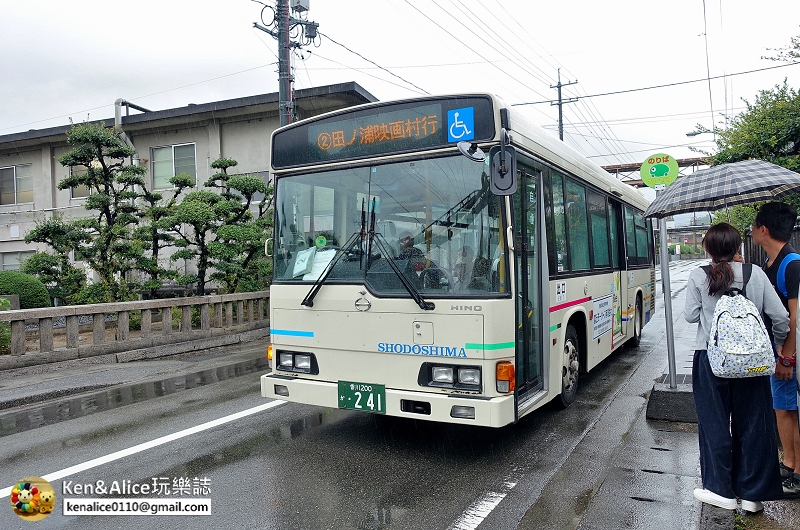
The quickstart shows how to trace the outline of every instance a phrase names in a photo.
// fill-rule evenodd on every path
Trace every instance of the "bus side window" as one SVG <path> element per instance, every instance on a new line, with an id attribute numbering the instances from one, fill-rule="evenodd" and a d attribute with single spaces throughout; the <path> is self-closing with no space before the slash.
<path id="1" fill-rule="evenodd" d="M 608 217 L 605 197 L 594 191 L 588 191 L 588 197 L 590 217 L 592 250 L 593 250 L 593 266 L 597 268 L 602 268 L 609 267 L 611 263 L 611 259 L 609 253 L 610 246 L 608 228 Z"/>
<path id="2" fill-rule="evenodd" d="M 625 229 L 627 268 L 629 268 L 637 263 L 636 252 L 636 237 L 633 216 L 633 212 L 627 205 L 624 209 L 625 215 Z"/>
<path id="3" fill-rule="evenodd" d="M 563 186 L 563 176 L 554 172 L 551 174 L 552 182 L 553 217 L 555 244 L 556 264 L 556 272 L 562 272 L 570 270 L 568 257 L 565 223 L 565 212 Z"/>
<path id="4" fill-rule="evenodd" d="M 621 226 L 620 219 L 620 204 L 614 201 L 610 201 L 609 204 L 608 214 L 610 234 L 612 265 L 614 269 L 620 269 L 620 243 L 625 240 L 622 233 L 620 230 Z"/>
<path id="5" fill-rule="evenodd" d="M 588 270 L 590 266 L 590 254 L 586 196 L 586 188 L 570 180 L 566 179 L 566 218 L 568 225 L 568 235 L 571 252 L 571 267 L 572 271 L 581 270 Z"/>

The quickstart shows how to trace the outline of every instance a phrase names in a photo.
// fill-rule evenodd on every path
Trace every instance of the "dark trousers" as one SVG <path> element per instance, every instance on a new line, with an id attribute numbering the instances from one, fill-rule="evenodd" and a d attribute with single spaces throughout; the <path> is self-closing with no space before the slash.
<path id="1" fill-rule="evenodd" d="M 694 355 L 692 376 L 694 400 L 698 419 L 700 459 L 703 487 L 726 498 L 739 498 L 751 501 L 777 500 L 783 498 L 777 450 L 776 424 L 772 403 L 769 377 L 763 376 L 736 379 L 718 378 L 711 372 L 706 350 L 697 350 Z"/>

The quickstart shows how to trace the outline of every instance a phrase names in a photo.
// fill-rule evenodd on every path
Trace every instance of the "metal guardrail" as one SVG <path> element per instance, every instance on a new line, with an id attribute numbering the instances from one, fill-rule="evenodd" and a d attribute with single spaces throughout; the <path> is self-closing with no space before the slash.
<path id="1" fill-rule="evenodd" d="M 0 356 L 0 369 L 20 365 L 36 364 L 147 348 L 151 348 L 269 328 L 269 291 L 138 301 L 4 311 L 0 312 L 0 322 L 9 322 L 11 327 L 10 357 L 20 359 L 16 362 L 6 356 Z M 26 353 L 26 322 L 38 321 L 39 351 Z M 65 320 L 66 347 L 58 350 L 54 347 L 54 320 Z M 79 344 L 79 319 L 91 316 L 91 344 Z M 141 326 L 137 337 L 131 337 L 130 316 L 132 311 L 141 311 Z M 116 332 L 111 340 L 106 336 L 106 315 L 116 321 Z M 178 330 L 173 330 L 172 309 L 180 307 L 181 316 Z M 161 312 L 161 330 L 154 330 L 152 316 L 154 309 Z M 192 308 L 199 308 L 199 327 L 192 328 Z M 29 362 L 19 362 L 22 357 L 40 357 Z"/>

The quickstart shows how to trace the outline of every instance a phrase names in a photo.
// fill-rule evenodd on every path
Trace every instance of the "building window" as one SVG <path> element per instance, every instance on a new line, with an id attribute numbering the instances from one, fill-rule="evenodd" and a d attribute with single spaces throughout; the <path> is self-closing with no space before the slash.
<path id="1" fill-rule="evenodd" d="M 85 185 L 79 185 L 70 188 L 71 192 L 71 198 L 76 199 L 81 199 L 85 198 L 89 196 L 90 192 L 89 188 Z M 70 168 L 70 176 L 78 176 L 83 175 L 87 173 L 87 169 L 83 166 L 74 166 Z"/>
<path id="2" fill-rule="evenodd" d="M 173 187 L 169 180 L 174 176 L 184 173 L 190 175 L 193 184 L 196 180 L 195 144 L 178 145 L 154 148 L 152 150 L 152 163 L 153 189 L 167 189 Z"/>
<path id="3" fill-rule="evenodd" d="M 0 258 L 2 270 L 19 270 L 23 260 L 34 254 L 34 251 L 20 251 L 18 252 L 12 252 L 0 253 Z"/>
<path id="4" fill-rule="evenodd" d="M 26 165 L 13 166 L 0 168 L 0 205 L 9 205 L 33 202 L 33 181 L 31 171 L 31 164 Z"/>

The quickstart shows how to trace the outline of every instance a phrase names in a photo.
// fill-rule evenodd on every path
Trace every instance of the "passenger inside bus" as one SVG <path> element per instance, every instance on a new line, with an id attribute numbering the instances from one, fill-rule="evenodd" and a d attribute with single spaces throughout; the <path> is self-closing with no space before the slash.
<path id="1" fill-rule="evenodd" d="M 401 266 L 401 272 L 412 281 L 416 288 L 433 288 L 438 289 L 443 287 L 442 283 L 442 279 L 447 277 L 443 271 L 432 261 L 426 258 L 425 253 L 414 245 L 414 239 L 410 231 L 405 231 L 401 233 L 399 238 L 401 247 L 401 251 L 395 259 L 399 261 L 405 262 L 405 267 Z"/>
<path id="2" fill-rule="evenodd" d="M 401 260 L 410 260 L 421 263 L 424 258 L 424 255 L 422 251 L 414 246 L 414 239 L 411 233 L 407 231 L 401 233 L 399 238 L 401 251 L 400 252 L 396 259 Z"/>

